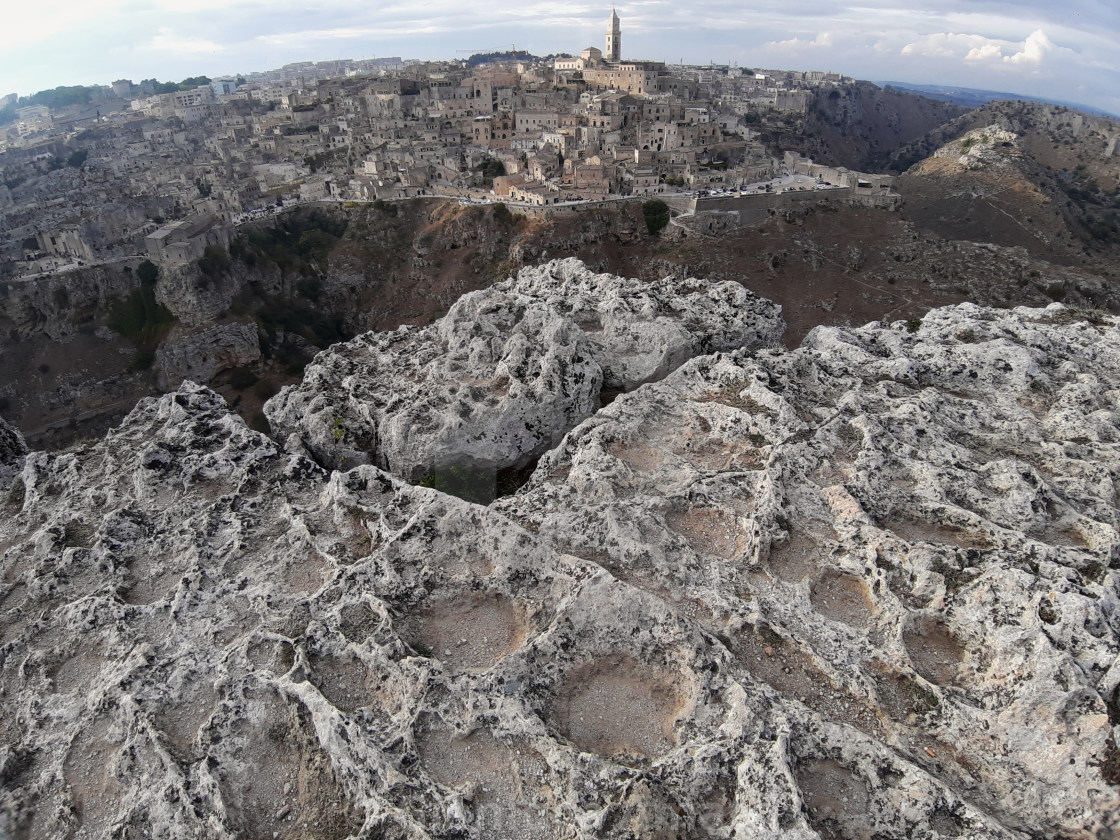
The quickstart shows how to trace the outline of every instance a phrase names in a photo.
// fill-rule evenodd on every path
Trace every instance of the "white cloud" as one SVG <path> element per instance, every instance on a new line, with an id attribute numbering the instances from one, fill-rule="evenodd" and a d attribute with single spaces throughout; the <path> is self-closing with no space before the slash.
<path id="1" fill-rule="evenodd" d="M 794 38 L 781 41 L 772 41 L 764 44 L 764 48 L 792 50 L 819 48 L 830 48 L 834 46 L 834 39 L 832 33 L 828 32 L 821 32 L 811 41 L 806 40 L 799 38 Z"/>
<path id="2" fill-rule="evenodd" d="M 1003 61 L 1015 64 L 1040 64 L 1046 54 L 1054 50 L 1055 46 L 1040 28 L 1031 33 L 1025 41 L 1021 50 L 1012 55 L 1003 57 Z"/>
<path id="3" fill-rule="evenodd" d="M 162 53 L 193 54 L 211 53 L 224 50 L 224 47 L 210 40 L 177 36 L 169 27 L 161 27 L 153 37 L 148 48 L 154 51 Z"/>
<path id="4" fill-rule="evenodd" d="M 41 0 L 35 3 L 7 3 L 3 15 L 4 26 L 0 28 L 0 47 L 13 47 L 40 42 L 49 42 L 61 33 L 80 29 L 88 22 L 118 16 L 128 0 L 89 0 L 83 3 L 72 0 Z"/>
<path id="5" fill-rule="evenodd" d="M 1045 57 L 1059 49 L 1041 29 L 1037 29 L 1021 42 L 990 38 L 976 34 L 952 33 L 934 33 L 907 44 L 901 50 L 902 55 L 938 58 L 961 59 L 967 62 L 977 63 L 1001 61 L 1005 63 L 1027 65 L 1040 65 Z"/>
<path id="6" fill-rule="evenodd" d="M 972 48 L 965 57 L 965 61 L 972 61 L 977 62 L 995 59 L 1003 57 L 1001 46 L 993 41 L 979 46 Z"/>
<path id="7" fill-rule="evenodd" d="M 1000 43 L 979 35 L 956 33 L 933 33 L 905 45 L 901 50 L 901 55 L 943 58 L 964 58 L 976 54 L 989 53 L 994 48 L 997 54 L 1002 54 Z"/>

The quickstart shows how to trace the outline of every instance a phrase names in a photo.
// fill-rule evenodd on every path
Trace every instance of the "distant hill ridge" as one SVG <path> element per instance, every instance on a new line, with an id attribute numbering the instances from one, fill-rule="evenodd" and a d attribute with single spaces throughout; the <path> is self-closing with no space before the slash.
<path id="1" fill-rule="evenodd" d="M 1094 107 L 1068 101 L 1043 98 L 1019 94 L 953 86 L 920 84 L 891 81 L 876 82 L 884 88 L 890 87 L 898 90 L 916 93 L 932 98 L 973 108 L 981 107 L 993 101 L 1002 100 L 1024 101 L 1058 105 L 1097 115 L 1115 118 L 1119 115 Z"/>

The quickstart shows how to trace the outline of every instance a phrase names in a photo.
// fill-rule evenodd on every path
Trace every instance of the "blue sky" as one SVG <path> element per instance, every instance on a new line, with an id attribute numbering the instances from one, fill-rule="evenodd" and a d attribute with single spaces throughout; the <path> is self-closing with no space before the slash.
<path id="1" fill-rule="evenodd" d="M 610 5 L 462 0 L 421 0 L 417 3 L 340 0 L 42 0 L 7 7 L 0 32 L 0 95 L 13 91 L 24 95 L 61 84 L 108 83 L 118 78 L 176 80 L 193 74 L 217 75 L 266 69 L 294 61 L 399 55 L 405 58 L 450 58 L 517 45 L 541 55 L 602 45 Z M 720 0 L 619 2 L 624 57 L 693 63 L 736 63 L 742 66 L 835 71 L 860 78 L 968 86 L 1078 102 L 1120 114 L 1120 3 L 1115 0 L 925 0 L 920 10 L 898 0 L 754 0 L 749 4 Z"/>

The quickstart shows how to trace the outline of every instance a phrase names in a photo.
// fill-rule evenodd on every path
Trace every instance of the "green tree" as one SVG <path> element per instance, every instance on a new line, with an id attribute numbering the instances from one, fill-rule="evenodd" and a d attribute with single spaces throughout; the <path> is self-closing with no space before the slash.
<path id="1" fill-rule="evenodd" d="M 142 285 L 149 287 L 154 286 L 158 280 L 159 270 L 157 266 L 149 260 L 144 260 L 139 265 L 136 271 Z"/>
<path id="2" fill-rule="evenodd" d="M 659 199 L 652 199 L 643 203 L 642 210 L 648 232 L 652 236 L 659 236 L 661 230 L 667 226 L 670 220 L 670 210 L 667 204 Z"/>
<path id="3" fill-rule="evenodd" d="M 211 278 L 215 278 L 227 270 L 230 264 L 230 258 L 228 252 L 220 245 L 212 244 L 206 246 L 202 256 L 198 261 L 198 266 L 202 274 Z"/>

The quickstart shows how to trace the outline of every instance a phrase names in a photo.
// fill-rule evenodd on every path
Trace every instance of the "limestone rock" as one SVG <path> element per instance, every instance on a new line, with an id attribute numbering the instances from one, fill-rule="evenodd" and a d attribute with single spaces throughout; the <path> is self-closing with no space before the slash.
<path id="1" fill-rule="evenodd" d="M 561 550 L 594 563 L 688 615 L 726 649 L 745 692 L 767 695 L 790 724 L 788 747 L 803 814 L 821 836 L 906 837 L 918 824 L 946 836 L 1111 836 L 1119 829 L 1120 615 L 1118 608 L 1120 433 L 1120 330 L 1111 320 L 1062 308 L 1000 312 L 967 305 L 931 312 L 915 333 L 903 322 L 851 330 L 816 328 L 796 352 L 730 353 L 694 359 L 663 381 L 623 396 L 575 429 L 540 462 L 530 484 L 494 505 Z"/>
<path id="2" fill-rule="evenodd" d="M 239 266 L 212 276 L 203 275 L 195 262 L 172 266 L 165 266 L 161 272 L 155 291 L 157 301 L 166 307 L 181 323 L 191 326 L 199 326 L 213 321 L 229 310 L 235 298 L 247 283 L 244 270 Z"/>
<path id="3" fill-rule="evenodd" d="M 692 356 L 717 350 L 776 343 L 783 328 L 779 308 L 733 283 L 666 279 L 652 284 L 592 272 L 576 259 L 554 261 L 487 289 L 464 295 L 437 324 L 423 328 L 403 327 L 391 333 L 367 334 L 323 352 L 306 370 L 303 384 L 286 388 L 264 407 L 272 429 L 282 437 L 293 435 L 323 463 L 333 467 L 371 462 L 414 481 L 439 469 L 464 467 L 486 471 L 523 467 L 558 442 L 565 432 L 600 406 L 600 389 L 627 390 L 664 376 Z"/>
<path id="4" fill-rule="evenodd" d="M 60 455 L 30 454 L 22 473 L 26 494 L 0 521 L 0 745 L 0 828 L 13 836 L 304 837 L 437 837 L 694 836 L 698 829 L 722 837 L 736 816 L 741 773 L 754 776 L 743 820 L 799 828 L 792 836 L 811 837 L 790 805 L 792 769 L 784 747 L 789 726 L 762 694 L 748 694 L 735 682 L 726 652 L 668 603 L 617 580 L 594 563 L 560 554 L 504 516 L 429 489 L 411 487 L 369 465 L 331 474 L 249 430 L 208 390 L 185 383 L 176 393 L 143 401 L 121 427 L 95 446 Z"/>
<path id="5" fill-rule="evenodd" d="M 1043 310 L 942 309 L 916 323 L 815 330 L 800 349 L 710 353 L 620 397 L 566 434 L 518 494 L 484 507 L 406 483 L 369 464 L 332 472 L 248 429 L 213 392 L 189 383 L 163 398 L 145 400 L 103 441 L 65 453 L 18 455 L 20 493 L 0 494 L 0 835 L 17 837 L 538 838 L 940 838 L 1111 837 L 1120 829 L 1120 636 L 1117 477 L 1120 461 L 1120 330 L 1110 318 L 1056 306 Z M 493 347 L 510 303 L 475 304 L 482 347 Z M 407 343 L 419 329 L 389 335 Z"/>
<path id="6" fill-rule="evenodd" d="M 251 364 L 261 358 L 261 352 L 257 330 L 254 324 L 233 322 L 218 324 L 202 329 L 177 328 L 157 348 L 155 358 L 158 388 L 163 391 L 175 390 L 183 380 L 207 383 L 221 370 Z"/>

